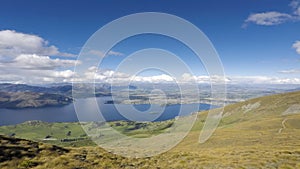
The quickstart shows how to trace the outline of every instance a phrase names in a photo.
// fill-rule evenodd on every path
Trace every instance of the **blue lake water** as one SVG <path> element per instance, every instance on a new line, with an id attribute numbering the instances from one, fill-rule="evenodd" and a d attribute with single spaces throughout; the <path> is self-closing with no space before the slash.
<path id="1" fill-rule="evenodd" d="M 98 119 L 99 113 L 97 109 L 99 108 L 102 114 L 106 121 L 126 120 L 143 121 L 161 121 L 171 119 L 177 116 L 182 116 L 187 115 L 196 111 L 207 110 L 214 107 L 208 104 L 178 104 L 163 106 L 159 105 L 139 104 L 135 105 L 121 104 L 105 104 L 106 100 L 110 100 L 110 97 L 100 97 L 96 99 L 98 107 L 91 106 L 90 102 L 91 103 L 94 98 L 76 99 L 76 110 L 80 109 L 76 115 L 74 104 L 70 104 L 65 106 L 59 107 L 32 108 L 20 109 L 0 109 L 0 125 L 11 125 L 20 123 L 31 120 L 39 120 L 47 122 L 77 122 L 79 116 L 81 121 L 95 121 Z"/>

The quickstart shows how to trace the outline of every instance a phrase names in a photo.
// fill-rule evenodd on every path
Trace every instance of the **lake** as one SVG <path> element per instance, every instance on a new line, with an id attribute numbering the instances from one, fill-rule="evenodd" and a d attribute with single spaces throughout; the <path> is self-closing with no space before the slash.
<path id="1" fill-rule="evenodd" d="M 96 100 L 99 106 L 98 107 L 94 107 L 90 104 L 94 98 L 76 99 L 76 108 L 80 107 L 81 110 L 76 114 L 75 109 L 73 103 L 65 106 L 59 107 L 30 108 L 20 109 L 0 109 L 0 125 L 12 125 L 25 122 L 31 120 L 39 120 L 47 122 L 77 122 L 78 120 L 77 115 L 79 115 L 81 121 L 96 121 L 98 114 L 97 108 L 100 109 L 102 114 L 106 121 L 128 120 L 141 121 L 161 121 L 171 119 L 177 116 L 181 116 L 188 115 L 196 110 L 198 111 L 211 109 L 211 105 L 207 104 L 178 104 L 163 106 L 159 105 L 141 104 L 134 105 L 122 104 L 104 104 L 111 99 L 111 97 L 97 97 Z M 181 113 L 179 113 L 181 108 Z"/>

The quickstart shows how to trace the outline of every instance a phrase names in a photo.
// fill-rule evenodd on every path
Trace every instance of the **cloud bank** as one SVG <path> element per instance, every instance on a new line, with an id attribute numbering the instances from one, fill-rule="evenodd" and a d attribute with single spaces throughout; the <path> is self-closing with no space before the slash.
<path id="1" fill-rule="evenodd" d="M 88 82 L 111 83 L 124 83 L 126 84 L 130 82 L 143 83 L 208 83 L 206 84 L 215 83 L 242 83 L 253 84 L 257 83 L 278 84 L 288 83 L 291 84 L 300 84 L 300 78 L 283 78 L 259 76 L 222 77 L 218 76 L 197 76 L 186 73 L 179 77 L 171 77 L 170 75 L 164 74 L 149 76 L 132 75 L 121 72 L 117 72 L 113 70 L 100 70 L 96 67 L 90 67 L 81 75 L 79 75 L 73 71 L 75 64 L 82 64 L 74 59 L 73 56 L 75 55 L 61 52 L 53 45 L 49 45 L 48 41 L 36 35 L 22 33 L 11 30 L 4 30 L 0 32 L 0 82 L 39 84 L 46 83 L 75 82 Z M 89 53 L 101 57 L 112 56 L 124 56 L 124 54 L 116 51 L 111 51 L 105 56 L 103 52 L 96 50 L 92 51 Z M 296 41 L 293 46 L 300 55 L 300 42 Z M 286 70 L 279 73 L 295 73 L 300 72 L 297 70 Z M 58 58 L 52 56 L 62 56 Z"/>
<path id="2" fill-rule="evenodd" d="M 124 73 L 120 72 L 116 72 L 112 70 L 100 70 L 95 67 L 90 67 L 85 73 L 83 78 L 72 79 L 76 82 L 88 82 L 105 83 L 118 84 L 141 83 L 185 83 L 189 84 L 193 83 L 200 84 L 220 84 L 224 83 L 229 84 L 300 84 L 300 78 L 282 78 L 278 77 L 258 76 L 234 76 L 230 77 L 214 76 L 209 76 L 205 75 L 197 76 L 187 73 L 185 73 L 179 77 L 173 77 L 169 75 L 165 74 L 149 76 L 145 76 L 131 75 Z"/>

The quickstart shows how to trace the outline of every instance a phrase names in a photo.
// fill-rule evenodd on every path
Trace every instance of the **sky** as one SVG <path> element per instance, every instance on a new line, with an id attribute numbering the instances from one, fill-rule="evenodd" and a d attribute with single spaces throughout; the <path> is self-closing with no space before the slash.
<path id="1" fill-rule="evenodd" d="M 192 79 L 202 82 L 219 78 L 215 77 L 209 78 L 204 66 L 196 59 L 196 55 L 187 47 L 177 40 L 167 37 L 155 35 L 141 35 L 126 39 L 118 44 L 105 56 L 102 50 L 91 50 L 89 54 L 99 58 L 104 58 L 100 66 L 87 69 L 83 77 L 79 77 L 74 70 L 74 64 L 85 64 L 76 60 L 87 40 L 100 28 L 114 20 L 127 15 L 142 12 L 160 12 L 175 15 L 188 21 L 200 29 L 209 39 L 218 53 L 223 66 L 227 81 L 233 83 L 293 83 L 300 84 L 300 0 L 242 0 L 217 0 L 205 1 L 189 0 L 185 1 L 173 0 L 156 1 L 136 0 L 111 0 L 95 1 L 97 0 L 79 1 L 65 0 L 61 1 L 45 0 L 29 0 L 25 1 L 15 0 L 2 0 L 0 8 L 0 82 L 25 83 L 53 83 L 91 80 L 95 78 L 101 82 L 109 82 L 114 77 L 121 81 L 127 81 L 135 76 L 136 81 L 157 82 L 171 81 L 175 78 L 185 81 Z M 117 66 L 134 52 L 149 48 L 157 48 L 169 51 L 177 55 L 192 69 L 193 73 L 183 73 L 182 77 L 173 77 L 158 71 L 150 71 L 134 75 L 116 71 Z M 182 33 L 186 33 L 183 29 Z"/>

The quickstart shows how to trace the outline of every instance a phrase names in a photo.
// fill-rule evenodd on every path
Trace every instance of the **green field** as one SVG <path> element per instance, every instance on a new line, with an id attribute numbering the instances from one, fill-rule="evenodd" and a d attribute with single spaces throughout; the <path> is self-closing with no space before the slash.
<path id="1" fill-rule="evenodd" d="M 205 122 L 207 112 L 203 112 L 199 113 L 195 125 L 185 139 L 173 149 L 157 156 L 137 159 L 133 158 L 127 158 L 112 154 L 96 146 L 84 132 L 78 123 L 57 123 L 29 122 L 12 126 L 4 126 L 0 127 L 0 133 L 4 135 L 10 135 L 15 134 L 15 137 L 38 141 L 39 143 L 25 140 L 14 141 L 14 138 L 4 137 L 1 140 L 1 149 L 0 168 L 68 168 L 72 169 L 79 168 L 191 168 L 283 168 L 300 168 L 300 92 L 294 92 L 258 98 L 226 106 L 224 110 L 223 117 L 217 129 L 209 140 L 201 145 L 198 141 L 200 132 Z M 111 122 L 110 125 L 120 132 L 133 137 L 150 137 L 161 133 L 167 130 L 173 123 L 173 121 L 169 121 L 153 123 L 140 123 L 119 121 L 121 122 Z M 87 123 L 83 125 L 93 128 L 96 125 L 102 125 L 97 123 Z M 65 142 L 61 142 L 61 139 L 75 139 L 75 141 Z M 54 144 L 66 147 L 62 150 L 50 144 Z M 18 154 L 9 158 L 4 158 L 11 154 Z M 57 140 L 42 140 L 47 137 Z M 18 147 L 23 147 L 17 152 Z"/>
<path id="2" fill-rule="evenodd" d="M 103 124 L 95 122 L 83 123 L 48 123 L 40 121 L 29 121 L 24 123 L 16 125 L 4 126 L 0 126 L 0 133 L 7 136 L 14 136 L 14 137 L 43 142 L 68 147 L 94 146 L 96 145 L 85 132 L 82 127 L 86 128 L 90 130 L 97 129 L 99 125 Z M 169 121 L 157 122 L 133 122 L 123 121 L 109 122 L 108 124 L 119 132 L 128 136 L 137 137 L 149 137 L 165 132 L 163 131 L 173 124 L 173 120 L 167 120 Z M 105 134 L 105 130 L 101 133 Z"/>

